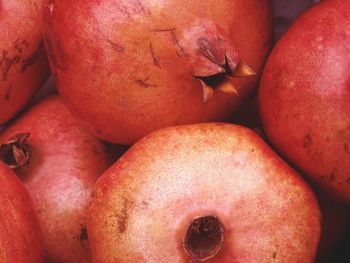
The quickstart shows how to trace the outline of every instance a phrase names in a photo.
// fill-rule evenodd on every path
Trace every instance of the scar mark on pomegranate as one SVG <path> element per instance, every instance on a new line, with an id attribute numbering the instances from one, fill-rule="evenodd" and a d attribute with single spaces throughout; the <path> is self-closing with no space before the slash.
<path id="1" fill-rule="evenodd" d="M 350 184 L 350 178 L 348 178 L 346 182 L 349 184 Z"/>
<path id="2" fill-rule="evenodd" d="M 44 50 L 43 49 L 44 45 L 43 41 L 42 41 L 37 49 L 31 56 L 27 58 L 22 61 L 21 73 L 24 73 L 28 67 L 32 66 L 37 61 L 38 61 Z"/>
<path id="3" fill-rule="evenodd" d="M 29 44 L 26 39 L 22 39 L 22 40 L 18 38 L 14 43 L 14 48 L 15 48 L 17 52 L 21 54 L 22 53 L 24 49 L 29 47 Z"/>
<path id="4" fill-rule="evenodd" d="M 145 7 L 141 0 L 137 0 L 132 2 L 120 3 L 117 7 L 121 15 L 126 16 L 124 17 L 132 18 L 138 15 L 144 14 L 145 13 L 149 14 L 151 13 L 149 9 Z"/>
<path id="5" fill-rule="evenodd" d="M 310 132 L 308 132 L 305 136 L 304 138 L 303 147 L 305 150 L 309 150 L 313 143 L 313 142 Z"/>
<path id="6" fill-rule="evenodd" d="M 175 45 L 177 49 L 177 54 L 179 57 L 183 56 L 184 52 L 184 49 L 183 48 L 179 43 L 175 33 L 175 30 L 174 30 L 170 32 L 172 33 L 171 34 L 173 42 Z"/>
<path id="7" fill-rule="evenodd" d="M 128 220 L 128 213 L 131 206 L 131 203 L 127 198 L 123 197 L 123 201 L 121 210 L 117 214 L 117 219 L 118 229 L 120 233 L 124 233 L 126 231 Z"/>
<path id="8" fill-rule="evenodd" d="M 150 10 L 144 6 L 144 5 L 141 0 L 136 0 L 137 3 L 140 8 L 140 10 L 144 12 L 145 13 L 151 14 Z"/>
<path id="9" fill-rule="evenodd" d="M 156 57 L 152 43 L 150 43 L 149 47 L 151 55 L 153 59 L 153 62 L 156 67 L 161 68 L 161 66 L 160 66 L 158 58 Z"/>
<path id="10" fill-rule="evenodd" d="M 170 33 L 171 38 L 173 43 L 175 46 L 177 51 L 176 51 L 178 56 L 180 57 L 184 55 L 184 48 L 180 45 L 175 32 L 176 32 L 176 28 L 166 28 L 164 29 L 158 29 L 154 30 L 154 32 L 158 32 L 162 33 L 163 32 Z"/>
<path id="11" fill-rule="evenodd" d="M 102 134 L 102 133 L 101 129 L 96 128 L 95 131 L 97 134 Z"/>
<path id="12" fill-rule="evenodd" d="M 123 52 L 124 50 L 124 48 L 114 42 L 110 40 L 107 40 L 107 41 L 111 46 L 113 49 L 119 52 Z"/>
<path id="13" fill-rule="evenodd" d="M 164 29 L 159 29 L 153 30 L 156 32 L 171 32 L 175 30 L 175 28 L 166 28 Z"/>
<path id="14" fill-rule="evenodd" d="M 336 173 L 334 170 L 329 176 L 328 178 L 329 182 L 334 182 L 336 178 Z"/>
<path id="15" fill-rule="evenodd" d="M 7 80 L 8 78 L 9 72 L 13 66 L 19 63 L 20 61 L 20 56 L 16 54 L 16 55 L 11 56 L 7 50 L 3 50 L 0 59 L 0 69 L 2 77 L 2 80 Z"/>
<path id="16" fill-rule="evenodd" d="M 272 256 L 273 259 L 275 260 L 277 257 L 277 251 L 275 251 Z"/>
<path id="17" fill-rule="evenodd" d="M 12 85 L 9 85 L 6 91 L 4 99 L 6 100 L 4 101 L 6 101 L 10 100 L 11 96 Z"/>
<path id="18" fill-rule="evenodd" d="M 148 83 L 147 81 L 149 80 L 149 77 L 145 78 L 147 79 L 140 80 L 142 79 L 137 79 L 136 82 L 139 86 L 146 88 L 151 87 L 157 87 L 157 85 Z"/>
<path id="19" fill-rule="evenodd" d="M 350 149 L 349 144 L 345 143 L 344 142 L 343 148 L 345 153 L 349 154 L 350 156 Z"/>
<path id="20" fill-rule="evenodd" d="M 80 231 L 80 233 L 78 238 L 81 242 L 82 241 L 88 240 L 88 236 L 87 229 L 85 226 L 83 226 Z"/>

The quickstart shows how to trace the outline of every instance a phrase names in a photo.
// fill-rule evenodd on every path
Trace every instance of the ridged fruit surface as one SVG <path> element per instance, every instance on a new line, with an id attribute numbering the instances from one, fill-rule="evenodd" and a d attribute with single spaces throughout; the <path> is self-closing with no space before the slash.
<path id="1" fill-rule="evenodd" d="M 319 240 L 320 230 L 320 212 L 313 192 L 300 176 L 283 161 L 254 132 L 242 127 L 228 124 L 210 123 L 166 128 L 150 134 L 135 144 L 109 169 L 100 178 L 95 186 L 88 212 L 88 232 L 90 239 L 94 262 L 103 263 L 126 263 L 192 262 L 201 260 L 207 262 L 242 262 L 250 263 L 273 262 L 294 263 L 313 262 Z"/>

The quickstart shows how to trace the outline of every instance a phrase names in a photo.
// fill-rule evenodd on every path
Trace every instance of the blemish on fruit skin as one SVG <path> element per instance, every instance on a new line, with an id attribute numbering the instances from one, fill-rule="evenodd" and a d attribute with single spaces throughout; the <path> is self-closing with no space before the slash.
<path id="1" fill-rule="evenodd" d="M 150 52 L 153 60 L 153 63 L 156 67 L 161 68 L 161 65 L 160 67 L 159 61 L 155 54 L 152 42 L 150 42 L 149 47 Z"/>
<path id="2" fill-rule="evenodd" d="M 10 100 L 11 96 L 12 85 L 9 85 L 5 94 L 5 98 L 4 96 L 5 101 L 6 101 Z"/>
<path id="3" fill-rule="evenodd" d="M 96 128 L 95 130 L 97 134 L 102 134 L 102 131 L 100 129 Z"/>
<path id="4" fill-rule="evenodd" d="M 151 13 L 150 9 L 145 6 L 142 2 L 141 0 L 137 0 L 135 1 L 126 1 L 126 3 L 120 3 L 117 7 L 118 10 L 120 14 L 121 15 L 130 19 L 133 18 L 135 18 L 145 13 L 147 14 L 151 14 Z"/>
<path id="5" fill-rule="evenodd" d="M 328 182 L 334 182 L 336 178 L 336 172 L 333 171 L 329 176 L 328 180 L 330 181 Z"/>
<path id="6" fill-rule="evenodd" d="M 10 55 L 8 50 L 4 50 L 3 49 L 2 54 L 0 57 L 0 69 L 2 77 L 2 80 L 6 81 L 8 78 L 9 72 L 13 66 L 19 63 L 21 59 L 19 55 L 16 55 L 18 54 L 12 56 Z"/>
<path id="7" fill-rule="evenodd" d="M 175 32 L 175 30 L 171 31 L 171 34 L 173 42 L 175 45 L 177 49 L 177 54 L 179 57 L 183 56 L 184 52 L 184 50 L 182 46 L 180 45 L 177 39 Z"/>
<path id="8" fill-rule="evenodd" d="M 88 240 L 88 235 L 86 227 L 82 227 L 80 231 L 80 233 L 78 239 L 81 241 Z"/>
<path id="9" fill-rule="evenodd" d="M 349 184 L 350 184 L 350 178 L 348 178 L 346 182 Z"/>
<path id="10" fill-rule="evenodd" d="M 149 77 L 148 77 L 144 79 L 139 79 L 135 80 L 136 84 L 137 84 L 142 87 L 146 88 L 153 87 L 158 87 L 158 85 L 148 83 Z"/>
<path id="11" fill-rule="evenodd" d="M 41 55 L 44 51 L 44 45 L 43 41 L 41 41 L 38 48 L 37 49 L 31 56 L 27 58 L 22 61 L 22 66 L 20 72 L 23 73 L 25 72 L 27 68 L 33 65 L 39 59 Z"/>
<path id="12" fill-rule="evenodd" d="M 277 256 L 277 251 L 275 251 L 272 256 L 273 259 L 275 260 Z"/>
<path id="13" fill-rule="evenodd" d="M 117 219 L 117 223 L 118 229 L 120 233 L 124 233 L 126 230 L 127 229 L 128 217 L 129 210 L 131 206 L 131 203 L 127 198 L 123 197 L 122 206 L 122 207 L 118 213 L 116 215 Z"/>
<path id="14" fill-rule="evenodd" d="M 343 148 L 345 153 L 349 154 L 350 156 L 350 149 L 349 144 L 345 143 L 344 142 Z"/>
<path id="15" fill-rule="evenodd" d="M 171 39 L 176 48 L 176 52 L 178 57 L 182 57 L 184 54 L 184 48 L 180 45 L 175 32 L 176 32 L 176 28 L 166 28 L 164 29 L 157 29 L 153 31 L 157 33 L 167 32 L 165 33 L 170 33 Z"/>
<path id="16" fill-rule="evenodd" d="M 310 134 L 310 132 L 306 134 L 304 138 L 303 147 L 306 150 L 310 150 L 308 149 L 312 146 L 313 142 L 312 138 Z"/>
<path id="17" fill-rule="evenodd" d="M 108 40 L 106 41 L 110 44 L 113 49 L 119 52 L 124 52 L 124 48 L 116 43 L 110 40 Z"/>
<path id="18" fill-rule="evenodd" d="M 17 52 L 21 54 L 22 53 L 24 49 L 29 47 L 29 44 L 26 39 L 22 39 L 22 41 L 19 37 L 14 43 L 14 48 L 15 48 Z"/>

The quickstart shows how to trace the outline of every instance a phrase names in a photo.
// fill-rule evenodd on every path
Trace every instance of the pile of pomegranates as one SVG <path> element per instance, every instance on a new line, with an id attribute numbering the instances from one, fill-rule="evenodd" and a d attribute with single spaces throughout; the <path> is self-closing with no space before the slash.
<path id="1" fill-rule="evenodd" d="M 247 263 L 273 262 L 288 263 L 350 263 L 350 55 L 350 0 L 220 0 L 216 1 L 158 0 L 5 0 L 0 3 L 0 263 L 166 263 L 170 262 Z"/>

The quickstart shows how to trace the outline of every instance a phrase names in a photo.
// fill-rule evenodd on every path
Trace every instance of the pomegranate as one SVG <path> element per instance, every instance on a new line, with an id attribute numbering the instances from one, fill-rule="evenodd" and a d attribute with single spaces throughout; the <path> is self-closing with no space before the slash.
<path id="1" fill-rule="evenodd" d="M 18 263 L 38 263 L 43 262 L 43 247 L 41 234 L 38 220 L 29 194 L 20 180 L 16 177 L 15 173 L 2 162 L 0 160 L 0 246 L 0 262 L 5 263 L 15 262 Z"/>
<path id="2" fill-rule="evenodd" d="M 25 106 L 35 93 L 47 79 L 49 75 L 49 67 L 41 34 L 42 26 L 41 18 L 42 4 L 42 0 L 2 0 L 0 6 L 0 103 L 0 125 L 12 118 L 18 112 Z"/>
<path id="3" fill-rule="evenodd" d="M 94 262 L 104 263 L 122 262 L 192 262 L 196 261 L 217 262 L 275 262 L 292 263 L 313 262 L 320 234 L 320 214 L 317 202 L 312 191 L 299 175 L 278 157 L 264 142 L 259 136 L 246 128 L 230 124 L 210 123 L 167 128 L 153 132 L 135 144 L 109 169 L 100 177 L 95 186 L 88 211 L 88 230 Z"/>
<path id="4" fill-rule="evenodd" d="M 83 0 L 70 1 L 66 0 L 46 0 L 45 17 L 45 41 L 49 55 L 51 67 L 56 78 L 59 91 L 68 107 L 86 128 L 98 137 L 114 143 L 131 144 L 153 130 L 168 126 L 227 119 L 255 88 L 266 56 L 270 49 L 272 33 L 272 23 L 271 4 L 269 0 L 195 1 L 176 0 L 166 1 L 132 0 L 107 1 Z"/>
<path id="5" fill-rule="evenodd" d="M 58 97 L 51 97 L 39 103 L 6 128 L 0 136 L 1 145 L 0 150 L 1 157 L 8 165 L 12 167 L 24 182 L 32 197 L 42 228 L 45 246 L 45 262 L 73 263 L 82 262 L 86 263 L 91 261 L 85 218 L 86 207 L 92 187 L 100 174 L 112 164 L 114 160 L 103 144 L 78 126 L 75 120 Z"/>
<path id="6" fill-rule="evenodd" d="M 298 18 L 289 30 L 277 44 L 268 60 L 261 82 L 259 94 L 260 108 L 263 125 L 269 139 L 280 153 L 316 183 L 333 198 L 338 198 L 350 204 L 350 34 L 348 30 L 350 26 L 350 1 L 328 0 L 315 5 Z"/>

